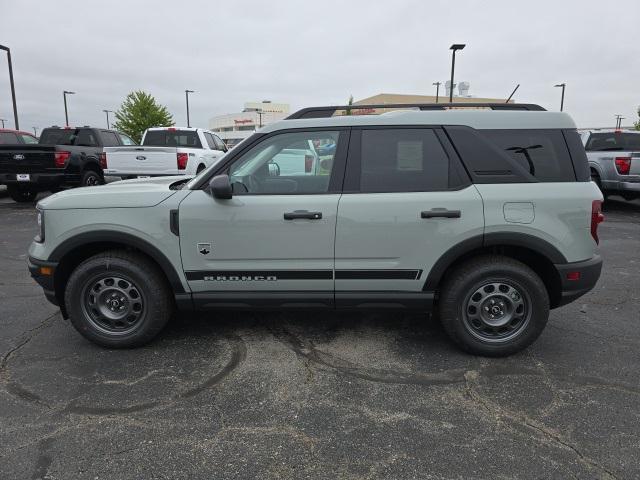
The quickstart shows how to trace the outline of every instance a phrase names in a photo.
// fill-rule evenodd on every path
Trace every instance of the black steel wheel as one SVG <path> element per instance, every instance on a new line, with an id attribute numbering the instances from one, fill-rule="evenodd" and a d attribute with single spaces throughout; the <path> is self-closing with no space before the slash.
<path id="1" fill-rule="evenodd" d="M 547 323 L 549 312 L 549 295 L 541 278 L 528 266 L 512 258 L 499 255 L 485 255 L 463 263 L 448 273 L 440 291 L 438 311 L 443 327 L 452 340 L 463 349 L 474 354 L 489 356 L 506 356 L 517 352 L 527 347 L 540 335 Z"/>
<path id="2" fill-rule="evenodd" d="M 78 332 L 91 341 L 105 347 L 118 348 L 127 348 L 141 346 L 152 340 L 163 328 L 173 313 L 174 303 L 172 292 L 162 271 L 152 260 L 142 254 L 119 250 L 112 250 L 89 258 L 83 262 L 70 274 L 65 293 L 65 305 L 71 322 Z"/>

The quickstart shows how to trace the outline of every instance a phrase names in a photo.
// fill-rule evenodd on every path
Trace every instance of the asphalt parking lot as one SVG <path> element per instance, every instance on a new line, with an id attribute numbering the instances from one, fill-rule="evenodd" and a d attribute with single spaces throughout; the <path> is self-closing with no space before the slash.
<path id="1" fill-rule="evenodd" d="M 34 206 L 17 204 L 0 195 L 0 479 L 272 478 L 394 478 L 526 478 L 640 478 L 640 203 L 612 199 L 605 207 L 606 222 L 600 227 L 604 272 L 595 290 L 577 302 L 552 312 L 550 323 L 538 342 L 523 353 L 504 359 L 486 359 L 462 354 L 449 343 L 439 325 L 425 316 L 396 314 L 230 313 L 175 319 L 154 343 L 138 350 L 112 351 L 96 347 L 80 337 L 45 298 L 26 270 L 26 250 L 36 231 Z"/>

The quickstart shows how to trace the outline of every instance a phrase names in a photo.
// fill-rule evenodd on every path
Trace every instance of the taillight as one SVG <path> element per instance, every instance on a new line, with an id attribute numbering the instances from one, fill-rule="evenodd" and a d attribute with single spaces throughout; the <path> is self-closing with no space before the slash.
<path id="1" fill-rule="evenodd" d="M 106 153 L 105 152 L 101 152 L 99 155 L 99 162 L 100 166 L 103 170 L 108 168 Z"/>
<path id="2" fill-rule="evenodd" d="M 310 155 L 305 155 L 305 160 L 304 158 L 305 164 L 305 172 L 308 173 L 312 171 L 314 156 Z"/>
<path id="3" fill-rule="evenodd" d="M 631 162 L 631 158 L 629 157 L 617 157 L 615 159 L 615 163 L 616 169 L 620 175 L 628 175 L 630 171 Z"/>
<path id="4" fill-rule="evenodd" d="M 178 170 L 185 170 L 187 166 L 188 160 L 188 154 L 186 153 L 177 153 L 177 164 Z"/>
<path id="5" fill-rule="evenodd" d="M 604 216 L 602 212 L 602 200 L 595 200 L 592 202 L 591 223 L 591 235 L 598 245 L 599 243 L 599 239 L 597 230 L 600 223 L 604 222 Z"/>
<path id="6" fill-rule="evenodd" d="M 66 151 L 57 151 L 54 155 L 54 163 L 56 168 L 63 168 L 65 167 L 66 163 L 70 156 L 70 152 Z"/>

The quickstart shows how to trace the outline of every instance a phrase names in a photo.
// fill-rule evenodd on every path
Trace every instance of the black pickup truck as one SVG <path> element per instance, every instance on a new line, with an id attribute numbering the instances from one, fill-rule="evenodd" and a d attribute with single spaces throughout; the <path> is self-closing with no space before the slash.
<path id="1" fill-rule="evenodd" d="M 112 130 L 87 127 L 52 127 L 42 130 L 38 144 L 0 145 L 0 185 L 5 184 L 11 198 L 18 202 L 33 202 L 40 191 L 57 191 L 64 188 L 80 186 L 91 186 L 104 183 L 103 167 L 104 161 L 103 147 L 133 144 L 130 138 Z"/>

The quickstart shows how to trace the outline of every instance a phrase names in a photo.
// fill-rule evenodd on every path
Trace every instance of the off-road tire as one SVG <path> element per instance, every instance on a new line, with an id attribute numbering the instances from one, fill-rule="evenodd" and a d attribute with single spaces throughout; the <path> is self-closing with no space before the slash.
<path id="1" fill-rule="evenodd" d="M 448 335 L 459 347 L 468 352 L 477 355 L 495 357 L 511 355 L 524 349 L 537 339 L 547 324 L 549 313 L 549 296 L 544 284 L 538 275 L 526 265 L 509 257 L 498 255 L 484 255 L 465 262 L 446 275 L 438 303 L 438 311 L 441 322 Z M 489 340 L 477 337 L 483 333 L 475 331 L 466 308 L 473 308 L 472 296 L 487 285 L 500 285 L 501 281 L 514 287 L 526 305 L 526 315 L 522 315 L 522 325 L 514 337 L 502 341 L 498 339 Z M 485 324 L 475 319 L 483 329 Z M 519 295 L 513 294 L 517 300 Z"/>
<path id="2" fill-rule="evenodd" d="M 171 291 L 165 276 L 158 266 L 144 255 L 123 250 L 112 250 L 91 257 L 80 264 L 72 273 L 67 283 L 64 299 L 70 321 L 79 333 L 89 340 L 104 347 L 113 348 L 134 348 L 148 343 L 162 330 L 174 312 L 174 303 Z M 92 292 L 87 291 L 94 285 L 112 277 L 121 278 L 134 289 L 141 303 L 141 312 L 131 331 L 125 332 L 109 331 L 95 319 L 95 307 L 89 307 L 86 299 Z"/>

